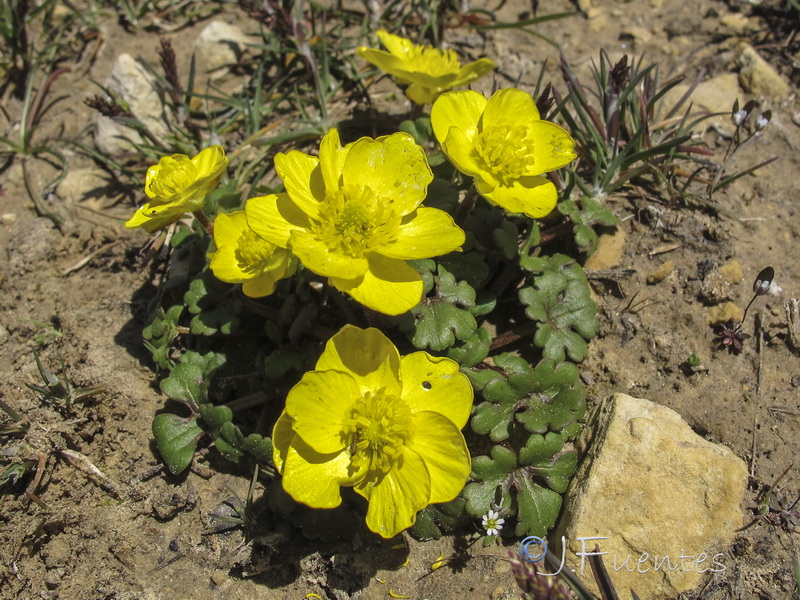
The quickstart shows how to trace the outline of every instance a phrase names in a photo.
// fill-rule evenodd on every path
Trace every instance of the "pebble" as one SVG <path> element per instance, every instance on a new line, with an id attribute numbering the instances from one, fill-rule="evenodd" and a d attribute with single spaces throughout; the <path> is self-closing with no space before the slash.
<path id="1" fill-rule="evenodd" d="M 657 269 L 646 276 L 646 280 L 648 284 L 654 284 L 659 283 L 671 275 L 675 269 L 675 261 L 669 260 L 664 263 Z"/>
<path id="2" fill-rule="evenodd" d="M 0 222 L 3 225 L 10 225 L 17 221 L 17 217 L 16 213 L 3 213 L 0 217 Z"/>
<path id="3" fill-rule="evenodd" d="M 743 89 L 757 96 L 761 96 L 778 101 L 785 99 L 789 94 L 791 90 L 789 85 L 775 70 L 753 47 L 746 43 L 742 43 L 737 49 L 738 55 L 737 61 L 740 67 L 739 80 Z"/>
<path id="4" fill-rule="evenodd" d="M 719 273 L 726 282 L 734 285 L 739 283 L 744 279 L 742 264 L 737 260 L 733 259 L 718 268 Z"/>
<path id="5" fill-rule="evenodd" d="M 600 270 L 609 269 L 618 266 L 620 263 L 624 252 L 626 235 L 622 228 L 617 227 L 613 234 L 603 234 L 599 236 L 597 248 L 593 254 L 588 258 L 584 266 L 588 270 Z"/>
<path id="6" fill-rule="evenodd" d="M 714 325 L 727 322 L 732 319 L 737 321 L 741 321 L 743 314 L 743 310 L 738 306 L 731 302 L 726 302 L 721 304 L 707 308 L 707 323 L 710 325 Z"/>
<path id="7" fill-rule="evenodd" d="M 211 581 L 217 586 L 222 586 L 229 578 L 228 573 L 222 570 L 215 570 L 211 575 Z"/>

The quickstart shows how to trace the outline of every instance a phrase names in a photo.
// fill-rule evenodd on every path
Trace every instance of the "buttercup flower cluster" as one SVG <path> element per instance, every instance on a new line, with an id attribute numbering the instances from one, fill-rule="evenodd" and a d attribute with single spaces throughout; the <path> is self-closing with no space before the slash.
<path id="1" fill-rule="evenodd" d="M 227 171 L 228 161 L 221 146 L 209 146 L 194 157 L 169 155 L 148 170 L 145 189 L 148 200 L 125 225 L 151 232 L 175 224 L 186 213 L 193 213 L 213 239 L 202 238 L 208 269 L 222 282 L 241 285 L 243 295 L 259 299 L 280 291 L 283 298 L 290 297 L 289 289 L 315 290 L 323 304 L 333 293 L 341 308 L 340 291 L 370 310 L 394 317 L 413 310 L 412 319 L 446 331 L 460 327 L 447 319 L 468 319 L 478 341 L 467 351 L 480 352 L 482 340 L 474 316 L 459 305 L 475 308 L 475 291 L 464 295 L 444 267 L 436 274 L 408 261 L 431 259 L 467 249 L 475 259 L 476 236 L 468 237 L 447 211 L 424 204 L 449 205 L 428 191 L 434 179 L 425 150 L 407 132 L 359 139 L 343 145 L 335 127 L 322 136 L 317 157 L 293 150 L 276 154 L 273 164 L 285 191 L 249 198 L 242 209 L 216 215 L 213 225 L 203 212 L 204 203 Z M 270 453 L 284 490 L 298 502 L 314 508 L 331 509 L 343 503 L 342 488 L 350 488 L 368 501 L 366 525 L 386 539 L 414 525 L 418 513 L 430 505 L 452 501 L 463 491 L 473 463 L 462 432 L 472 411 L 473 387 L 456 360 L 418 351 L 402 356 L 390 339 L 377 328 L 362 329 L 349 323 L 328 338 L 317 364 L 291 388 L 260 460 Z M 474 181 L 475 192 L 506 211 L 540 219 L 555 207 L 558 190 L 545 174 L 564 166 L 576 157 L 571 136 L 559 126 L 541 119 L 531 95 L 519 89 L 500 90 L 488 99 L 475 91 L 447 91 L 478 79 L 494 67 L 487 58 L 462 67 L 454 52 L 416 46 L 383 30 L 377 34 L 389 52 L 360 47 L 358 54 L 395 76 L 415 103 L 433 103 L 430 120 L 434 136 L 453 165 Z M 255 312 L 266 317 L 273 310 L 288 322 L 284 331 L 274 322 L 265 323 L 270 340 L 297 339 L 302 328 L 292 330 L 298 295 L 293 296 L 294 305 Z M 496 511 L 487 512 L 481 523 L 489 536 L 497 536 L 505 523 Z M 160 325 L 147 335 L 166 338 L 161 365 L 171 365 L 169 327 Z M 329 311 L 311 350 L 318 352 L 320 331 L 333 331 L 343 322 Z M 223 415 L 199 406 L 200 415 L 221 433 Z M 189 330 L 215 335 L 217 315 Z M 216 444 L 246 443 L 244 435 L 226 431 Z M 437 313 L 434 306 L 447 294 L 458 297 Z M 297 274 L 295 287 L 280 282 Z M 366 322 L 378 323 L 377 316 L 367 311 Z M 305 356 L 290 358 L 308 368 Z M 439 347 L 412 342 L 420 349 Z M 510 246 L 517 247 L 516 226 Z M 454 189 L 448 181 L 440 189 Z"/>

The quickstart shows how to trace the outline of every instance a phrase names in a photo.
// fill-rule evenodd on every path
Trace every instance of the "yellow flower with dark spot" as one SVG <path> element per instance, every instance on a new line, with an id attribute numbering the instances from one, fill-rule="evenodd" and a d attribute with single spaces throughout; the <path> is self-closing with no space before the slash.
<path id="1" fill-rule="evenodd" d="M 389 52 L 360 46 L 355 53 L 394 77 L 398 83 L 409 86 L 406 91 L 407 96 L 414 102 L 419 105 L 432 103 L 440 94 L 456 87 L 467 85 L 489 73 L 495 66 L 494 62 L 486 57 L 462 66 L 454 50 L 440 50 L 436 48 L 416 45 L 411 40 L 391 34 L 384 30 L 379 30 L 376 34 Z"/>
<path id="2" fill-rule="evenodd" d="M 576 158 L 573 140 L 567 131 L 555 124 L 541 119 L 534 100 L 526 92 L 511 88 L 497 91 L 489 100 L 475 91 L 460 91 L 444 94 L 434 104 L 431 111 L 431 121 L 434 133 L 447 157 L 460 171 L 473 178 L 476 191 L 487 200 L 513 213 L 521 213 L 534 218 L 544 217 L 552 211 L 557 201 L 556 187 L 543 174 L 563 167 Z"/>
<path id="3" fill-rule="evenodd" d="M 244 210 L 232 213 L 218 215 L 214 223 L 214 239 L 217 249 L 212 256 L 210 268 L 216 277 L 222 281 L 243 284 L 242 290 L 245 295 L 254 298 L 273 294 L 277 281 L 294 273 L 295 260 L 285 249 L 280 248 L 258 236 L 247 224 Z"/>
<path id="4" fill-rule="evenodd" d="M 202 208 L 207 195 L 216 188 L 228 165 L 228 160 L 221 146 L 216 145 L 207 148 L 191 159 L 187 155 L 177 154 L 161 158 L 158 164 L 150 167 L 146 174 L 145 192 L 149 199 L 124 226 L 130 228 L 142 228 L 151 233 L 176 221 L 185 213 L 197 211 Z"/>
<path id="5" fill-rule="evenodd" d="M 470 455 L 461 431 L 469 417 L 473 399 L 473 386 L 454 361 L 420 352 L 401 357 L 392 343 L 377 328 L 363 329 L 348 325 L 330 339 L 314 370 L 305 374 L 299 383 L 289 392 L 284 410 L 273 430 L 273 460 L 282 477 L 283 489 L 297 501 L 315 508 L 333 508 L 341 504 L 340 487 L 351 487 L 370 502 L 366 519 L 369 529 L 388 539 L 414 524 L 417 512 L 430 504 L 450 501 L 458 495 L 467 481 L 471 468 Z"/>
<path id="6" fill-rule="evenodd" d="M 422 277 L 406 261 L 443 255 L 459 248 L 465 242 L 465 234 L 445 211 L 421 206 L 433 177 L 423 149 L 406 133 L 397 133 L 375 139 L 364 137 L 342 148 L 337 129 L 332 129 L 322 139 L 319 159 L 296 151 L 275 155 L 275 167 L 285 186 L 286 193 L 249 199 L 245 208 L 249 226 L 262 238 L 290 251 L 310 270 L 329 279 L 330 283 L 369 308 L 391 315 L 401 314 L 420 302 L 423 292 Z"/>

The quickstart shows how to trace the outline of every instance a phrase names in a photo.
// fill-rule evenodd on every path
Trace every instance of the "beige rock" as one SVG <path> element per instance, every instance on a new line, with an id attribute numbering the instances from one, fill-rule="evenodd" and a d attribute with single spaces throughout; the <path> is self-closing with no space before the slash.
<path id="1" fill-rule="evenodd" d="M 687 101 L 683 104 L 681 113 L 685 111 L 691 102 L 694 111 L 703 110 L 713 113 L 725 113 L 724 115 L 715 117 L 701 122 L 701 127 L 712 126 L 722 134 L 728 136 L 733 134 L 734 128 L 729 116 L 735 99 L 741 95 L 741 90 L 739 86 L 739 78 L 734 72 L 721 75 L 700 83 L 695 89 Z M 670 108 L 690 89 L 689 83 L 681 83 L 676 86 L 665 96 L 663 106 Z"/>
<path id="2" fill-rule="evenodd" d="M 70 169 L 65 177 L 61 182 L 56 189 L 57 195 L 69 203 L 75 203 L 87 197 L 106 196 L 111 185 L 105 172 L 98 169 L 90 168 L 81 168 L 79 169 Z"/>
<path id="3" fill-rule="evenodd" d="M 165 120 L 163 104 L 151 76 L 131 55 L 124 53 L 119 55 L 105 84 L 106 88 L 124 101 L 137 119 L 142 122 L 156 138 L 163 138 L 169 133 Z M 143 143 L 142 137 L 134 130 L 116 122 L 108 117 L 97 115 L 96 126 L 95 145 L 103 152 L 113 155 L 128 152 L 134 149 L 134 145 Z"/>
<path id="4" fill-rule="evenodd" d="M 738 53 L 738 63 L 740 67 L 739 80 L 743 89 L 757 96 L 763 96 L 776 101 L 784 100 L 790 94 L 790 86 L 775 70 L 767 61 L 763 59 L 753 47 L 746 43 L 742 43 L 737 49 Z"/>
<path id="5" fill-rule="evenodd" d="M 617 226 L 613 234 L 603 234 L 599 236 L 598 245 L 595 251 L 587 260 L 584 266 L 587 270 L 596 270 L 612 268 L 620 264 L 624 252 L 625 244 L 625 231 L 621 228 Z"/>
<path id="6" fill-rule="evenodd" d="M 243 30 L 236 26 L 220 21 L 213 21 L 203 29 L 193 43 L 193 50 L 198 72 L 207 74 L 212 79 L 217 79 L 228 73 L 228 67 L 238 62 L 248 46 L 256 41 L 254 37 L 245 34 Z"/>
<path id="7" fill-rule="evenodd" d="M 654 284 L 659 283 L 665 279 L 673 273 L 675 269 L 675 261 L 669 260 L 664 263 L 657 269 L 646 276 L 646 280 L 648 284 Z"/>
<path id="8" fill-rule="evenodd" d="M 727 322 L 732 319 L 737 321 L 741 321 L 743 317 L 743 310 L 738 306 L 731 302 L 726 302 L 715 306 L 708 307 L 706 319 L 709 325 L 714 325 Z"/>
<path id="9" fill-rule="evenodd" d="M 741 263 L 737 260 L 733 259 L 719 267 L 719 273 L 722 278 L 729 283 L 734 285 L 740 283 L 743 278 L 743 271 Z"/>
<path id="10" fill-rule="evenodd" d="M 615 393 L 593 410 L 577 445 L 584 456 L 566 494 L 564 512 L 556 531 L 557 547 L 563 535 L 567 543 L 566 562 L 584 582 L 592 587 L 588 564 L 581 565 L 581 552 L 591 552 L 598 543 L 607 570 L 617 591 L 634 589 L 639 597 L 654 600 L 670 598 L 697 587 L 707 576 L 726 569 L 724 550 L 730 543 L 743 519 L 741 508 L 747 480 L 747 465 L 727 448 L 699 438 L 675 411 L 646 400 Z"/>

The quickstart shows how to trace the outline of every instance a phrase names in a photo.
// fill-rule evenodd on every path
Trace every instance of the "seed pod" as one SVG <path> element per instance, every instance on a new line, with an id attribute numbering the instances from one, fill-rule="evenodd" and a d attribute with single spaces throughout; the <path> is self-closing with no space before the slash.
<path id="1" fill-rule="evenodd" d="M 764 295 L 769 290 L 774 278 L 774 270 L 770 265 L 760 271 L 755 280 L 753 286 L 753 290 L 757 296 Z"/>

